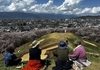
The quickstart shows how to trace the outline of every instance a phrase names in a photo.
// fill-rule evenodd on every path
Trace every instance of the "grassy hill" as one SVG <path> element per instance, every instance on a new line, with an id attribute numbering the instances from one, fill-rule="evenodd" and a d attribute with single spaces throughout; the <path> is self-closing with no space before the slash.
<path id="1" fill-rule="evenodd" d="M 61 40 L 64 40 L 65 42 L 66 38 L 68 38 L 70 47 L 69 46 L 70 50 L 70 52 L 71 54 L 74 47 L 73 43 L 74 41 L 74 40 L 78 39 L 82 40 L 82 43 L 85 47 L 87 54 L 87 58 L 92 62 L 92 66 L 91 64 L 90 66 L 85 68 L 85 70 L 100 70 L 100 65 L 99 67 L 100 61 L 100 54 L 99 56 L 100 49 L 99 45 L 100 45 L 99 43 L 96 43 L 92 41 L 84 40 L 81 38 L 71 33 L 53 33 L 45 35 L 38 39 L 39 40 L 45 39 L 40 43 L 40 48 L 44 49 L 47 48 L 51 47 L 58 44 Z M 31 47 L 29 45 L 32 43 L 30 42 L 28 43 L 27 43 L 17 48 L 16 47 L 15 55 L 16 53 L 18 57 L 20 57 L 27 53 L 28 53 L 28 49 Z M 14 68 L 17 66 L 9 67 L 4 67 L 4 62 L 3 61 L 0 61 L 0 69 L 5 70 L 18 70 L 18 69 Z M 50 65 L 48 70 L 51 70 L 51 68 L 54 64 L 53 59 L 49 59 L 52 61 L 52 65 Z M 3 59 L 3 55 L 1 54 L 0 53 L 1 60 Z M 26 61 L 24 65 L 26 65 L 27 62 Z M 22 70 L 20 68 L 19 70 Z"/>

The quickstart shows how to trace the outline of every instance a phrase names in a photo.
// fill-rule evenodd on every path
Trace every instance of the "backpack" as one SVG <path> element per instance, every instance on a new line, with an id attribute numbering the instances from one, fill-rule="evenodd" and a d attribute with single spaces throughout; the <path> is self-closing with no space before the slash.
<path id="1" fill-rule="evenodd" d="M 73 61 L 67 60 L 64 65 L 65 66 L 61 66 L 62 69 L 71 69 L 72 67 Z"/>

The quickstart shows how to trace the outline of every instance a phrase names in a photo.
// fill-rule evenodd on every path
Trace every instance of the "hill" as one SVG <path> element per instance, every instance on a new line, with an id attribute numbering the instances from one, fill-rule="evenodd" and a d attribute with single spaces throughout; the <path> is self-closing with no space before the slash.
<path id="1" fill-rule="evenodd" d="M 92 66 L 91 64 L 90 66 L 85 68 L 85 70 L 95 70 L 96 67 L 96 70 L 100 70 L 100 65 L 99 67 L 100 61 L 100 54 L 99 56 L 100 48 L 98 47 L 96 47 L 100 45 L 98 42 L 98 44 L 94 42 L 89 41 L 81 38 L 71 33 L 52 33 L 50 34 L 45 35 L 38 39 L 36 40 L 40 40 L 39 41 L 43 39 L 44 39 L 40 44 L 40 48 L 44 49 L 43 50 L 47 48 L 54 47 L 59 43 L 59 41 L 63 40 L 67 40 L 65 39 L 68 38 L 69 42 L 70 53 L 72 53 L 72 49 L 75 48 L 73 43 L 74 41 L 74 40 L 79 39 L 83 42 L 82 43 L 85 47 L 87 54 L 87 58 L 92 62 Z M 27 49 L 31 48 L 29 46 L 31 42 L 30 42 L 28 43 L 27 43 L 21 46 L 16 49 L 15 54 L 16 54 L 20 57 L 25 54 L 29 52 L 28 51 Z M 5 70 L 9 70 L 9 68 L 4 67 L 3 65 L 3 61 L 0 61 L 0 69 Z M 54 64 L 53 59 L 50 58 L 51 62 L 52 60 L 52 65 L 50 65 L 48 70 L 51 70 L 51 67 L 55 65 Z M 15 67 L 15 66 L 11 67 L 10 66 L 10 70 L 17 70 Z M 20 52 L 16 52 L 19 50 L 20 50 Z M 0 57 L 2 57 L 1 55 Z"/>

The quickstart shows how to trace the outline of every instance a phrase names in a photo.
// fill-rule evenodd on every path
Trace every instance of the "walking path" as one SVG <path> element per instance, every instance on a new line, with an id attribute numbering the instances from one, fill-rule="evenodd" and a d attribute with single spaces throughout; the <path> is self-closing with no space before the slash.
<path id="1" fill-rule="evenodd" d="M 91 45 L 95 47 L 96 47 L 98 46 L 90 42 L 83 40 L 83 42 L 84 42 Z"/>
<path id="2" fill-rule="evenodd" d="M 45 54 L 47 50 L 52 50 L 57 48 L 57 45 L 55 45 L 48 48 L 44 49 L 42 49 L 41 58 L 42 59 L 44 59 L 48 56 L 46 55 Z M 22 61 L 28 61 L 29 59 L 29 53 L 26 54 L 22 56 Z M 43 39 L 38 42 L 41 42 L 45 39 Z"/>
<path id="3" fill-rule="evenodd" d="M 47 50 L 52 50 L 57 48 L 57 45 L 50 47 L 42 50 L 41 57 L 41 59 L 44 59 L 48 56 L 46 55 L 45 54 Z M 22 61 L 28 61 L 29 59 L 29 53 L 26 54 L 22 56 Z"/>

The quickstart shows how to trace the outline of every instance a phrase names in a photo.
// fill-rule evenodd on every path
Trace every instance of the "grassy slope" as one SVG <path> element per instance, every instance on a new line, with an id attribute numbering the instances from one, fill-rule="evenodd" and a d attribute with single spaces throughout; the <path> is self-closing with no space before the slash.
<path id="1" fill-rule="evenodd" d="M 76 38 L 83 40 L 81 38 L 76 36 L 71 33 L 51 33 L 53 34 L 48 34 L 38 39 L 39 40 L 43 39 L 45 40 L 40 43 L 41 48 L 46 48 L 59 43 L 59 41 L 64 40 L 66 40 L 67 37 L 69 39 L 69 43 L 74 49 L 73 43 L 75 39 L 78 39 Z M 96 70 L 100 70 L 100 65 L 99 67 L 100 60 L 100 56 L 93 55 L 89 54 L 87 54 L 88 59 L 91 61 L 92 61 L 92 65 L 90 65 L 90 66 L 85 68 L 85 70 L 95 70 L 96 67 Z M 19 57 L 28 52 L 29 47 L 30 49 L 29 44 L 32 42 L 28 43 L 24 45 L 22 45 L 22 46 L 17 48 L 15 53 L 15 55 L 16 53 L 18 57 L 19 55 Z M 98 47 L 94 47 L 93 45 L 88 44 L 84 42 L 83 41 L 83 45 L 84 45 L 87 52 L 95 53 L 99 53 L 100 52 L 100 48 Z M 2 61 L 0 61 L 0 69 L 5 70 L 19 70 L 14 67 L 16 66 L 6 68 L 5 66 L 4 68 L 4 62 Z M 93 42 L 91 42 L 97 45 L 98 46 L 100 45 L 100 44 Z M 52 67 L 53 64 L 54 65 L 53 61 L 52 60 L 52 65 L 50 67 L 48 68 Z M 70 49 L 70 53 L 72 53 L 72 49 Z M 18 53 L 17 51 L 20 50 L 22 50 Z M 1 55 L 0 55 L 0 57 L 4 57 Z M 90 42 L 89 40 L 88 42 Z M 51 69 L 47 69 L 49 70 Z M 3 58 L 0 58 L 1 59 Z"/>

